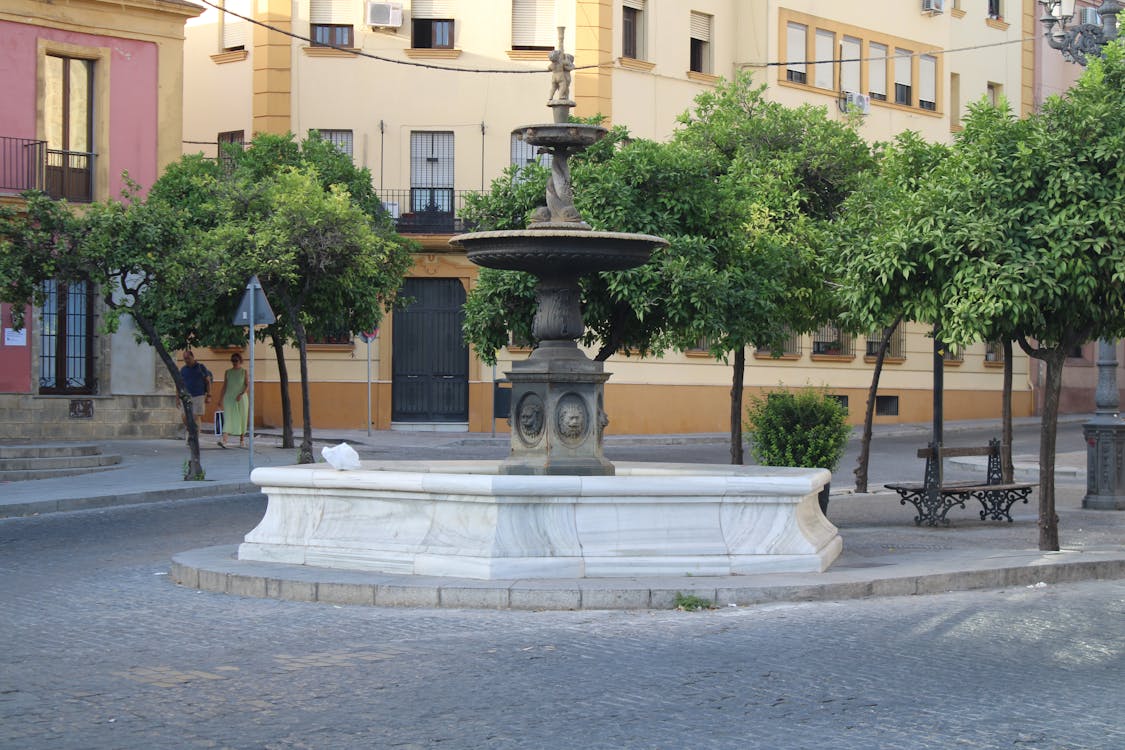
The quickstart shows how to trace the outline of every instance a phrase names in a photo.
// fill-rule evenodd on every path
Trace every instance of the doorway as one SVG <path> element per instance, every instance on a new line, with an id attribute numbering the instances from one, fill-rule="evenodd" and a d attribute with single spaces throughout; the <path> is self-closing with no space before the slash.
<path id="1" fill-rule="evenodd" d="M 406 423 L 468 423 L 468 347 L 463 338 L 462 329 L 464 314 L 465 291 L 459 279 L 412 279 L 405 279 L 401 294 L 413 300 L 407 308 L 394 313 L 392 353 L 392 421 Z"/>

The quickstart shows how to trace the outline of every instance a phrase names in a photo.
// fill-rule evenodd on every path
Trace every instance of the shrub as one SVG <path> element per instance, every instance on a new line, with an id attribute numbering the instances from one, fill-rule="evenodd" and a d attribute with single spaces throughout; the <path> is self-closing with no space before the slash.
<path id="1" fill-rule="evenodd" d="M 842 456 L 850 434 L 846 408 L 823 388 L 805 388 L 797 391 L 777 390 L 752 399 L 747 412 L 746 430 L 752 436 L 752 454 L 762 465 L 824 468 L 834 472 Z"/>

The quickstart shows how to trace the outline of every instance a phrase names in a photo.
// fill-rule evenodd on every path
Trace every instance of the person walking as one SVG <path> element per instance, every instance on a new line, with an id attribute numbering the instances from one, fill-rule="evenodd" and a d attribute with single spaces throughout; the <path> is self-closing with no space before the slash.
<path id="1" fill-rule="evenodd" d="M 213 376 L 206 366 L 196 360 L 193 351 L 187 349 L 182 356 L 184 364 L 179 371 L 191 400 L 191 408 L 190 412 L 181 409 L 187 439 L 191 439 L 188 421 L 190 415 L 197 423 L 205 412 L 207 403 L 210 399 L 210 393 L 213 382 Z"/>
<path id="2" fill-rule="evenodd" d="M 223 425 L 223 433 L 218 442 L 219 447 L 226 448 L 227 437 L 239 437 L 239 447 L 245 447 L 248 417 L 248 399 L 247 394 L 248 384 L 247 373 L 242 367 L 242 356 L 236 353 L 230 357 L 232 367 L 225 371 L 220 397 L 224 414 Z"/>

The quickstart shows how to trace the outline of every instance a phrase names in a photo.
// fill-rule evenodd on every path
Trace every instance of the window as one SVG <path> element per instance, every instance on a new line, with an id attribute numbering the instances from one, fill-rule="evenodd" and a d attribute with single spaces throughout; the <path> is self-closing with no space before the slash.
<path id="1" fill-rule="evenodd" d="M 912 106 L 912 54 L 910 50 L 896 48 L 895 66 L 895 103 L 908 106 Z"/>
<path id="2" fill-rule="evenodd" d="M 918 106 L 925 110 L 936 111 L 936 87 L 937 61 L 935 57 L 930 55 L 921 55 L 919 59 L 919 99 Z"/>
<path id="3" fill-rule="evenodd" d="M 511 145 L 510 149 L 511 159 L 511 164 L 521 169 L 533 163 L 537 163 L 545 167 L 550 167 L 551 154 L 539 152 L 539 148 L 527 143 L 519 137 L 517 133 L 512 133 L 511 138 Z M 521 181 L 517 173 L 516 180 Z"/>
<path id="4" fill-rule="evenodd" d="M 354 48 L 353 35 L 353 27 L 349 25 L 325 24 L 312 24 L 311 29 L 311 40 L 313 46 L 326 46 L 346 48 Z"/>
<path id="5" fill-rule="evenodd" d="M 452 230 L 454 225 L 454 134 L 450 132 L 415 131 L 411 133 L 411 197 L 410 216 L 401 216 L 400 223 L 408 223 L 415 231 L 438 233 Z"/>
<path id="6" fill-rule="evenodd" d="M 872 100 L 887 101 L 887 61 L 888 47 L 883 44 L 872 42 L 869 46 L 869 95 Z"/>
<path id="7" fill-rule="evenodd" d="M 950 122 L 952 128 L 958 128 L 961 126 L 960 81 L 960 75 L 953 72 L 950 76 L 950 100 L 949 104 Z"/>
<path id="8" fill-rule="evenodd" d="M 52 280 L 44 282 L 43 288 L 46 298 L 40 310 L 41 321 L 40 342 L 40 394 L 90 394 L 95 392 L 94 365 L 94 330 L 93 311 L 94 295 L 89 282 L 61 282 Z"/>
<path id="9" fill-rule="evenodd" d="M 634 59 L 644 59 L 646 50 L 644 45 L 645 25 L 645 0 L 623 0 L 622 19 L 622 57 Z"/>
<path id="10" fill-rule="evenodd" d="M 332 144 L 340 151 L 350 158 L 353 157 L 353 130 L 326 129 L 319 130 L 311 130 L 309 134 L 318 133 L 321 139 Z"/>
<path id="11" fill-rule="evenodd" d="M 986 343 L 985 355 L 984 358 L 985 362 L 1004 363 L 1004 347 L 1002 342 L 998 341 L 990 341 Z"/>
<path id="12" fill-rule="evenodd" d="M 904 328 L 900 325 L 895 330 L 889 339 L 886 357 L 890 359 L 905 359 L 906 339 Z M 869 357 L 876 357 L 883 337 L 887 329 L 871 331 L 866 338 L 866 348 L 865 355 Z"/>
<path id="13" fill-rule="evenodd" d="M 689 69 L 694 72 L 709 74 L 712 72 L 711 50 L 712 16 L 696 12 L 692 12 L 690 16 L 690 42 Z"/>
<path id="14" fill-rule="evenodd" d="M 412 47 L 418 49 L 452 49 L 454 45 L 454 24 L 451 4 L 446 0 L 414 0 L 411 10 L 412 20 Z"/>
<path id="15" fill-rule="evenodd" d="M 829 324 L 822 327 L 812 335 L 812 354 L 817 355 L 854 356 L 854 342 L 852 337 L 842 332 L 836 324 Z"/>
<path id="16" fill-rule="evenodd" d="M 555 7 L 555 0 L 512 0 L 512 48 L 528 50 L 549 50 L 554 48 L 556 31 L 554 27 Z"/>
<path id="17" fill-rule="evenodd" d="M 840 44 L 841 52 L 841 82 L 840 86 L 843 91 L 861 92 L 861 71 L 862 45 L 861 40 L 845 36 Z"/>
<path id="18" fill-rule="evenodd" d="M 875 416 L 899 416 L 899 396 L 884 396 L 876 395 L 875 412 Z"/>
<path id="19" fill-rule="evenodd" d="M 779 349 L 773 350 L 768 347 L 762 346 L 756 348 L 756 356 L 763 357 L 772 357 L 775 353 L 780 357 L 798 357 L 802 354 L 801 337 L 795 333 L 790 333 Z"/>
<path id="20" fill-rule="evenodd" d="M 988 82 L 986 88 L 986 94 L 989 104 L 995 108 L 1001 105 L 1003 88 L 1001 84 L 992 82 Z"/>
<path id="21" fill-rule="evenodd" d="M 787 25 L 786 72 L 786 80 L 798 83 L 806 83 L 807 79 L 806 64 L 805 65 L 806 50 L 807 26 L 791 22 Z"/>
<path id="22" fill-rule="evenodd" d="M 225 0 L 223 8 L 239 15 L 221 13 L 222 33 L 222 51 L 233 51 L 246 49 L 250 23 L 239 16 L 249 17 L 251 13 L 250 0 Z"/>
<path id="23" fill-rule="evenodd" d="M 988 14 L 989 18 L 997 19 L 1002 18 L 1001 7 L 1001 0 L 988 0 Z"/>
<path id="24" fill-rule="evenodd" d="M 835 33 L 817 28 L 815 38 L 815 57 L 817 61 L 814 66 L 814 84 L 818 88 L 836 91 L 834 65 L 832 61 L 835 57 L 836 37 Z"/>
<path id="25" fill-rule="evenodd" d="M 232 159 L 230 153 L 231 149 L 236 145 L 241 150 L 244 144 L 244 130 L 232 131 L 220 132 L 217 137 L 218 149 L 218 157 L 221 162 L 229 165 Z"/>
<path id="26" fill-rule="evenodd" d="M 47 168 L 47 193 L 53 198 L 65 198 L 73 202 L 90 202 L 93 198 L 93 78 L 94 60 L 48 55 L 45 59 L 44 81 L 45 85 L 44 111 L 48 161 Z"/>
<path id="27" fill-rule="evenodd" d="M 348 48 L 354 47 L 353 21 L 351 4 L 346 0 L 311 0 L 309 13 L 310 27 L 310 37 L 312 46 L 328 46 Z"/>

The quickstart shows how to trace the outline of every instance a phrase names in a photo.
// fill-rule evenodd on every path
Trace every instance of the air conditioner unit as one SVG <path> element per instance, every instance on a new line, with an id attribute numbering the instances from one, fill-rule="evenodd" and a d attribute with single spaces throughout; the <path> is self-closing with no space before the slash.
<path id="1" fill-rule="evenodd" d="M 366 24 L 375 27 L 389 27 L 398 28 L 402 26 L 403 20 L 402 3 L 367 2 L 366 7 Z"/>
<path id="2" fill-rule="evenodd" d="M 869 114 L 870 110 L 870 96 L 859 92 L 845 91 L 841 99 L 841 107 L 842 111 L 847 112 L 854 109 L 865 115 Z"/>
<path id="3" fill-rule="evenodd" d="M 944 0 L 922 0 L 922 11 L 934 14 L 938 14 L 944 12 Z"/>
<path id="4" fill-rule="evenodd" d="M 1079 9 L 1079 22 L 1082 24 L 1090 24 L 1100 26 L 1102 25 L 1102 20 L 1096 8 L 1084 7 Z"/>

